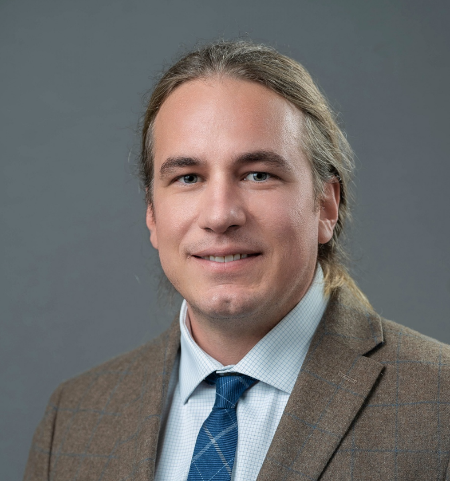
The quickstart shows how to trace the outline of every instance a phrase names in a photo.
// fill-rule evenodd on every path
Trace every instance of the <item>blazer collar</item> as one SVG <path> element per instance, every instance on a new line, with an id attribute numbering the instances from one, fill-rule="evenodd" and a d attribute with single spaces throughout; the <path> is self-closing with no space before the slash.
<path id="1" fill-rule="evenodd" d="M 305 360 L 258 477 L 258 481 L 271 481 L 278 478 L 284 481 L 303 479 L 315 480 L 319 478 L 375 383 L 383 368 L 381 364 L 364 356 L 384 341 L 380 317 L 362 305 L 348 289 L 340 288 L 331 297 L 324 315 L 314 335 Z M 141 426 L 136 445 L 136 481 L 153 480 L 162 413 L 165 405 L 170 377 L 180 345 L 179 319 L 175 319 L 169 330 L 150 343 L 142 359 L 149 367 L 142 382 L 143 400 L 140 411 Z"/>
<path id="2" fill-rule="evenodd" d="M 373 387 L 383 368 L 382 364 L 364 356 L 383 342 L 383 333 L 379 316 L 364 306 L 348 288 L 339 288 L 334 293 L 314 336 L 306 358 L 258 477 L 258 481 L 267 481 L 275 479 L 286 481 L 296 479 L 315 480 L 319 478 Z"/>
<path id="3" fill-rule="evenodd" d="M 154 480 L 159 435 L 161 427 L 162 414 L 165 406 L 169 382 L 180 344 L 180 335 L 178 319 L 176 318 L 169 329 L 154 340 L 142 347 L 144 353 L 139 360 L 140 369 L 136 371 L 145 373 L 139 375 L 132 372 L 128 373 L 134 384 L 139 382 L 140 390 L 139 402 L 133 401 L 129 403 L 133 409 L 127 413 L 127 417 L 137 417 L 139 421 L 139 428 L 136 433 L 135 452 L 131 454 L 134 458 L 133 481 L 150 481 Z"/>

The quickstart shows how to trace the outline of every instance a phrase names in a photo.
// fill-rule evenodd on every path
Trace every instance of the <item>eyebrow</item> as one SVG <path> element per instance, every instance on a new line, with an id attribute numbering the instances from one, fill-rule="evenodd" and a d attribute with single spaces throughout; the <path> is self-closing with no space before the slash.
<path id="1" fill-rule="evenodd" d="M 256 163 L 261 163 L 270 165 L 281 169 L 287 172 L 293 171 L 290 164 L 287 159 L 273 151 L 267 150 L 258 150 L 260 151 L 249 152 L 239 156 L 236 158 L 234 163 L 238 165 L 244 165 Z"/>
<path id="2" fill-rule="evenodd" d="M 248 152 L 240 155 L 232 162 L 236 166 L 249 165 L 259 163 L 268 164 L 281 169 L 287 172 L 291 172 L 292 168 L 288 161 L 282 156 L 270 150 L 257 150 L 259 151 Z M 203 166 L 207 163 L 199 158 L 191 157 L 182 157 L 170 157 L 163 162 L 160 169 L 160 177 L 162 178 L 170 174 L 180 168 L 189 167 L 196 167 Z"/>
<path id="3" fill-rule="evenodd" d="M 177 169 L 185 167 L 194 167 L 206 164 L 198 158 L 184 157 L 170 157 L 165 160 L 161 166 L 160 171 L 160 177 L 162 178 L 170 174 Z"/>

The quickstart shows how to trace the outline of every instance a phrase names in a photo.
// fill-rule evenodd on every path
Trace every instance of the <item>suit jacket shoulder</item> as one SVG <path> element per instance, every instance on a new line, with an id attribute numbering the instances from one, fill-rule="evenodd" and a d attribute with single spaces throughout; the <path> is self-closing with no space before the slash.
<path id="1" fill-rule="evenodd" d="M 384 341 L 385 347 L 403 347 L 403 353 L 425 359 L 429 357 L 434 360 L 437 353 L 438 356 L 442 355 L 448 361 L 450 357 L 450 346 L 437 340 L 422 334 L 405 326 L 392 321 L 381 318 L 384 335 Z"/>
<path id="2" fill-rule="evenodd" d="M 154 463 L 161 412 L 174 360 L 179 347 L 179 325 L 175 321 L 170 329 L 154 340 L 130 352 L 119 356 L 61 384 L 52 395 L 43 418 L 35 433 L 25 474 L 24 481 L 60 480 L 129 479 L 151 479 Z"/>
<path id="3" fill-rule="evenodd" d="M 381 317 L 360 303 L 348 289 L 342 288 L 330 300 L 325 314 L 316 332 L 304 363 L 257 481 L 280 479 L 285 481 L 305 479 L 329 481 L 412 480 L 444 480 L 450 455 L 450 350 L 448 346 Z"/>

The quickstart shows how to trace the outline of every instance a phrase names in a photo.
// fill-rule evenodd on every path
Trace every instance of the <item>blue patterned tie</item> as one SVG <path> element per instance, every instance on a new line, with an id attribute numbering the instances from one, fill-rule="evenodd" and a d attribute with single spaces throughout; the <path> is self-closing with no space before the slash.
<path id="1" fill-rule="evenodd" d="M 239 374 L 223 375 L 213 373 L 204 380 L 210 384 L 216 384 L 216 394 L 215 403 L 210 414 L 203 424 L 198 435 L 187 481 L 230 481 L 235 457 L 238 435 L 238 430 L 236 412 L 236 406 L 241 394 L 258 381 L 248 376 Z"/>

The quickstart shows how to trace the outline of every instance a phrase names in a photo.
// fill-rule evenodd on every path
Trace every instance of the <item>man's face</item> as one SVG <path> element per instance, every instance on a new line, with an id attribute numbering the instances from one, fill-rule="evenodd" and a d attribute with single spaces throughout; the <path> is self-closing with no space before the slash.
<path id="1" fill-rule="evenodd" d="M 301 148 L 302 114 L 286 100 L 259 84 L 241 80 L 215 77 L 188 82 L 177 88 L 162 105 L 154 124 L 154 173 L 153 209 L 148 209 L 147 224 L 151 232 L 151 244 L 158 250 L 164 272 L 175 287 L 187 301 L 191 313 L 211 319 L 266 319 L 271 316 L 278 316 L 278 320 L 291 310 L 308 289 L 314 274 L 318 243 L 329 241 L 335 220 L 328 218 L 337 216 L 338 189 L 332 188 L 328 197 L 334 207 L 319 207 L 315 205 L 311 167 Z"/>

